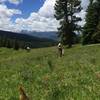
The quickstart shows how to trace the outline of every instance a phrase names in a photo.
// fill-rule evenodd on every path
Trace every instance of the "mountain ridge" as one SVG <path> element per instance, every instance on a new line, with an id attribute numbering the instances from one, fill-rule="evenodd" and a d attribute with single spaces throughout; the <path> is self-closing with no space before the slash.
<path id="1" fill-rule="evenodd" d="M 31 36 L 35 36 L 41 38 L 46 38 L 56 40 L 58 40 L 57 32 L 55 31 L 46 31 L 48 32 L 42 31 L 44 32 L 40 31 L 41 32 L 35 31 L 30 31 L 22 30 L 21 33 L 30 35 Z"/>
<path id="2" fill-rule="evenodd" d="M 44 38 L 40 37 L 32 36 L 28 34 L 19 33 L 7 31 L 0 30 L 0 40 L 6 41 L 9 40 L 9 39 L 13 41 L 18 40 L 20 44 L 21 41 L 23 44 L 23 45 L 29 43 L 33 46 L 31 47 L 43 47 L 47 46 L 45 47 L 53 45 L 58 41 L 52 40 L 54 39 Z"/>

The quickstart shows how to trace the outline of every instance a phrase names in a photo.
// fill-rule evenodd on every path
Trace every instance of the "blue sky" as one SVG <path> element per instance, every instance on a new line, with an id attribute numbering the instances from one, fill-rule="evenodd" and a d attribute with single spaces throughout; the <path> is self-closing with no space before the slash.
<path id="1" fill-rule="evenodd" d="M 17 17 L 21 17 L 25 18 L 29 17 L 30 13 L 33 12 L 37 12 L 40 8 L 41 7 L 42 7 L 45 0 L 23 0 L 23 2 L 17 5 L 14 4 L 7 1 L 5 3 L 9 9 L 18 9 L 22 11 L 22 14 L 20 15 L 15 15 L 11 18 L 14 18 L 11 20 L 15 20 Z"/>
<path id="2" fill-rule="evenodd" d="M 56 31 L 57 29 L 58 23 L 54 17 L 54 8 L 55 0 L 0 0 L 0 28 L 1 30 L 14 31 L 28 30 L 29 31 Z"/>
<path id="3" fill-rule="evenodd" d="M 20 32 L 21 30 L 36 31 L 57 31 L 57 27 L 59 26 L 59 22 L 54 18 L 54 9 L 55 1 L 57 0 L 0 0 L 0 30 L 5 30 L 9 31 Z M 79 24 L 83 25 L 85 21 L 84 19 L 86 12 L 87 11 L 85 11 L 89 2 L 89 0 L 82 0 L 82 4 L 83 10 L 76 16 L 81 16 L 83 20 L 83 21 L 79 23 Z"/>

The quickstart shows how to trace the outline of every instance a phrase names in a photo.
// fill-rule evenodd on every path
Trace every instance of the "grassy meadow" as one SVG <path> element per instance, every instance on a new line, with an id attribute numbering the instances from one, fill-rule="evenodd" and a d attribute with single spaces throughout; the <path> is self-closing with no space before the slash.
<path id="1" fill-rule="evenodd" d="M 22 50 L 16 51 L 12 49 L 2 48 L 0 48 L 0 100 L 19 100 L 19 91 L 18 89 L 19 85 L 23 85 L 27 94 L 30 98 L 30 100 L 100 100 L 100 45 L 88 46 L 81 46 L 77 45 L 70 49 L 65 48 L 65 55 L 61 58 L 57 57 L 57 48 L 55 47 L 43 48 L 37 49 L 33 49 L 29 52 L 25 51 L 27 50 Z"/>

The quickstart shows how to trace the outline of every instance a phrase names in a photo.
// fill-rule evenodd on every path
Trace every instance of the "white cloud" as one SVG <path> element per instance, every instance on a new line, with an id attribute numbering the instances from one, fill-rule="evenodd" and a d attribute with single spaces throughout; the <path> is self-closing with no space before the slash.
<path id="1" fill-rule="evenodd" d="M 89 4 L 89 0 L 82 0 L 81 5 L 83 9 L 77 16 L 82 18 L 82 22 L 81 20 L 78 24 L 82 26 L 84 26 L 85 22 L 86 11 Z"/>
<path id="2" fill-rule="evenodd" d="M 46 0 L 44 4 L 39 10 L 37 13 L 32 12 L 28 18 L 27 19 L 19 18 L 16 19 L 15 23 L 20 26 L 20 30 L 21 28 L 22 30 L 26 28 L 28 29 L 26 30 L 37 31 L 57 31 L 57 29 L 58 25 L 59 25 L 57 21 L 54 17 L 54 10 L 55 0 Z"/>
<path id="3" fill-rule="evenodd" d="M 14 25 L 11 20 L 12 16 L 15 14 L 21 14 L 21 11 L 16 9 L 8 9 L 6 5 L 2 4 L 0 6 L 0 29 L 3 30 L 8 30 L 12 31 L 13 30 L 14 32 L 15 28 L 14 30 Z"/>
<path id="4" fill-rule="evenodd" d="M 21 14 L 21 11 L 20 10 L 12 9 L 8 9 L 7 6 L 3 5 L 0 5 L 0 30 L 1 28 L 3 29 L 13 31 L 19 31 L 23 30 L 36 31 L 56 31 L 59 24 L 58 23 L 54 17 L 54 9 L 55 1 L 57 0 L 46 0 L 43 5 L 39 10 L 37 13 L 33 12 L 31 13 L 29 17 L 25 19 L 23 18 L 17 18 L 15 21 L 15 23 L 12 23 L 11 18 L 14 14 Z M 87 1 L 89 0 L 82 0 L 82 4 L 83 10 L 78 14 L 77 15 L 77 16 L 81 16 L 83 20 L 83 21 L 78 24 L 83 25 L 85 22 L 84 18 L 85 18 L 86 13 L 86 9 L 89 2 Z M 23 0 L 8 0 L 12 3 L 17 4 Z M 6 0 L 1 0 L 4 1 Z"/>
<path id="5" fill-rule="evenodd" d="M 8 0 L 0 0 L 0 3 L 3 3 Z"/>
<path id="6" fill-rule="evenodd" d="M 0 3 L 5 3 L 7 1 L 10 3 L 17 5 L 23 2 L 23 0 L 0 0 Z"/>
<path id="7" fill-rule="evenodd" d="M 0 19 L 0 20 L 2 24 L 0 24 L 0 28 L 7 30 L 14 31 L 28 30 L 31 31 L 56 31 L 57 29 L 58 23 L 54 17 L 53 19 L 54 9 L 55 8 L 53 8 L 55 0 L 46 0 L 44 4 L 37 13 L 32 12 L 28 18 L 26 19 L 22 18 L 18 18 L 14 21 L 16 22 L 14 23 L 11 22 L 11 17 L 15 14 L 20 14 L 22 13 L 18 10 L 12 9 L 8 9 L 7 6 L 3 5 L 1 5 L 0 12 L 0 16 L 1 14 L 0 18 L 2 15 L 2 19 Z M 46 10 L 48 6 L 48 11 L 46 11 Z M 13 1 L 11 0 L 10 0 L 8 1 Z M 48 12 L 50 13 L 47 13 Z M 5 19 L 7 20 L 4 20 Z"/>
<path id="8" fill-rule="evenodd" d="M 80 13 L 76 14 L 77 17 L 81 17 L 82 19 L 82 21 L 78 22 L 79 25 L 84 26 L 85 23 L 85 19 L 86 13 L 83 9 Z"/>
<path id="9" fill-rule="evenodd" d="M 21 30 L 28 29 L 26 30 L 35 31 L 56 31 L 57 29 L 58 23 L 54 17 L 53 18 L 54 14 L 54 8 L 55 0 L 46 0 L 44 4 L 39 10 L 37 13 L 32 12 L 28 18 L 26 19 L 22 18 L 18 18 L 15 20 L 15 24 L 18 26 L 19 25 Z"/>
<path id="10" fill-rule="evenodd" d="M 11 3 L 17 5 L 23 2 L 23 0 L 7 0 Z"/>
<path id="11" fill-rule="evenodd" d="M 57 0 L 46 0 L 43 6 L 40 8 L 39 13 L 41 16 L 48 17 L 53 17 L 54 15 L 54 9 L 55 1 Z"/>
<path id="12" fill-rule="evenodd" d="M 20 10 L 12 9 L 8 9 L 6 5 L 0 5 L 0 17 L 9 17 L 15 14 L 21 14 L 21 11 Z"/>
<path id="13" fill-rule="evenodd" d="M 29 29 L 27 30 L 36 31 L 51 31 L 58 30 L 56 28 L 58 27 L 56 27 L 58 23 L 57 23 L 56 19 L 52 18 L 47 18 L 38 14 L 39 13 L 31 13 L 30 17 L 26 19 L 21 18 L 17 18 L 15 22 L 17 23 L 15 24 L 18 24 L 22 30 L 25 28 Z"/>
<path id="14" fill-rule="evenodd" d="M 89 3 L 89 0 L 82 0 L 82 3 L 81 4 L 84 10 L 86 10 Z"/>

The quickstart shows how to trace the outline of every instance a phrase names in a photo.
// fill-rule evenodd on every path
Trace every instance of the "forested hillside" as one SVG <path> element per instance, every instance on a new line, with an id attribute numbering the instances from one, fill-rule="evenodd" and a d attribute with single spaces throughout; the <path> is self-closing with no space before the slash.
<path id="1" fill-rule="evenodd" d="M 56 43 L 56 41 L 52 40 L 53 39 L 41 38 L 37 37 L 28 35 L 29 34 L 25 35 L 27 34 L 17 33 L 16 33 L 4 31 L 0 31 L 0 47 L 5 47 L 18 49 L 19 48 L 26 48 L 24 47 L 28 46 L 32 48 L 46 47 L 55 45 Z"/>

